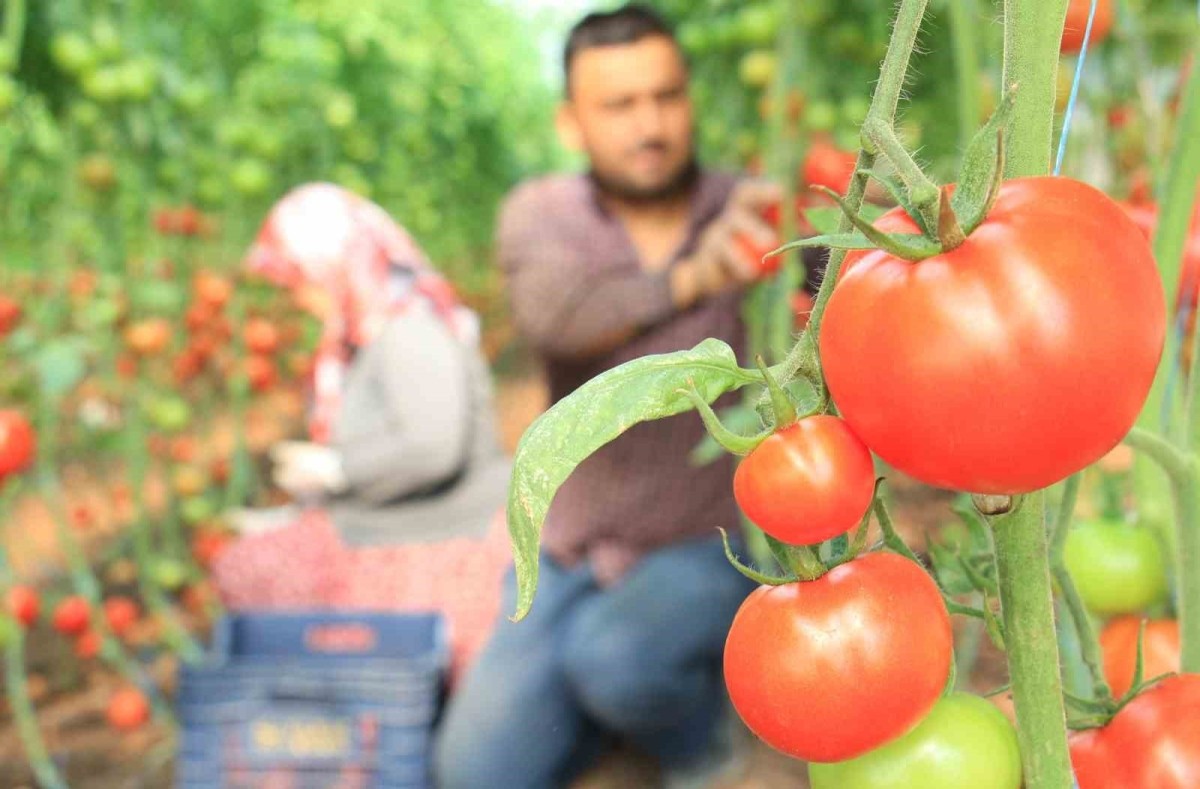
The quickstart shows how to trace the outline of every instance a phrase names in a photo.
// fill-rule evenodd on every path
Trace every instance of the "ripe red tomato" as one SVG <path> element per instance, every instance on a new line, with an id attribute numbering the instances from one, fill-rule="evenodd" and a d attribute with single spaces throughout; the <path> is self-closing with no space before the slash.
<path id="1" fill-rule="evenodd" d="M 1200 675 L 1188 674 L 1169 678 L 1149 688 L 1119 712 L 1106 727 L 1073 735 L 1071 739 L 1072 759 L 1080 789 L 1194 789 L 1200 785 Z"/>
<path id="2" fill-rule="evenodd" d="M 128 598 L 121 596 L 115 596 L 107 599 L 104 603 L 104 611 L 106 620 L 114 635 L 121 637 L 126 636 L 139 617 L 140 611 L 136 603 Z"/>
<path id="3" fill-rule="evenodd" d="M 87 600 L 79 596 L 72 596 L 64 599 L 54 610 L 52 620 L 53 627 L 60 633 L 70 636 L 78 636 L 88 630 L 90 610 Z"/>
<path id="4" fill-rule="evenodd" d="M 245 325 L 243 336 L 246 346 L 251 353 L 262 355 L 271 355 L 278 349 L 280 340 L 278 328 L 271 321 L 261 318 L 251 318 Z"/>
<path id="5" fill-rule="evenodd" d="M 9 614 L 26 627 L 32 627 L 36 622 L 40 613 L 40 598 L 36 590 L 27 586 L 13 586 L 8 590 L 6 602 Z"/>
<path id="6" fill-rule="evenodd" d="M 1092 0 L 1070 0 L 1060 47 L 1061 52 L 1069 54 L 1080 52 L 1083 43 Z M 1093 47 L 1103 41 L 1112 29 L 1114 18 L 1114 10 L 1112 0 L 1098 0 L 1089 46 Z"/>
<path id="7" fill-rule="evenodd" d="M 1141 619 L 1131 616 L 1115 618 L 1104 627 L 1099 637 L 1103 659 L 1103 672 L 1114 694 L 1119 697 L 1125 694 L 1131 687 L 1136 664 L 1137 642 Z M 1179 625 L 1175 620 L 1147 620 L 1143 641 L 1143 677 L 1147 680 L 1181 669 L 1181 645 Z"/>
<path id="8" fill-rule="evenodd" d="M 857 526 L 872 501 L 875 476 L 870 452 L 843 420 L 833 416 L 819 415 L 805 418 L 776 432 L 765 440 L 738 465 L 734 480 L 735 499 L 747 517 L 769 535 L 783 542 L 798 545 L 813 545 L 842 534 Z"/>
<path id="9" fill-rule="evenodd" d="M 0 337 L 3 337 L 13 330 L 21 321 L 23 314 L 23 309 L 20 303 L 13 299 L 6 296 L 0 295 Z"/>
<path id="10" fill-rule="evenodd" d="M 271 389 L 277 381 L 278 375 L 274 362 L 268 357 L 254 355 L 246 357 L 244 364 L 244 370 L 253 391 L 261 394 Z"/>
<path id="11" fill-rule="evenodd" d="M 192 549 L 193 556 L 199 565 L 204 568 L 211 568 L 217 558 L 229 544 L 232 538 L 228 535 L 220 532 L 205 531 L 199 533 L 193 538 Z"/>
<path id="12" fill-rule="evenodd" d="M 802 178 L 804 183 L 811 186 L 824 186 L 840 194 L 846 193 L 857 166 L 857 154 L 842 150 L 828 142 L 817 140 L 810 147 L 802 167 Z"/>
<path id="13" fill-rule="evenodd" d="M 139 690 L 132 688 L 124 688 L 113 694 L 109 703 L 106 717 L 111 726 L 120 731 L 130 731 L 139 728 L 150 718 L 150 707 L 146 698 Z"/>
<path id="14" fill-rule="evenodd" d="M 820 354 L 833 399 L 854 432 L 885 461 L 928 485 L 977 493 L 1016 494 L 1046 487 L 1093 463 L 1117 445 L 1135 421 L 1154 376 L 1165 338 L 1166 310 L 1161 282 L 1148 243 L 1118 205 L 1094 187 L 1063 177 L 1035 177 L 1007 181 L 988 217 L 959 248 L 913 263 L 879 250 L 850 254 L 826 310 L 820 338 Z M 887 231 L 918 232 L 914 221 L 897 208 L 877 222 Z"/>
<path id="15" fill-rule="evenodd" d="M 193 290 L 198 301 L 213 308 L 219 309 L 224 307 L 232 296 L 233 286 L 230 280 L 215 273 L 204 270 L 197 272 L 193 280 Z"/>
<path id="16" fill-rule="evenodd" d="M 93 631 L 86 631 L 77 637 L 75 642 L 74 649 L 76 656 L 82 660 L 89 660 L 94 658 L 99 654 L 102 643 L 101 639 L 98 634 Z"/>
<path id="17" fill-rule="evenodd" d="M 853 758 L 900 736 L 914 727 L 931 710 L 946 684 L 952 653 L 951 623 L 938 588 L 928 574 L 912 561 L 891 553 L 871 553 L 837 567 L 813 582 L 761 587 L 750 594 L 734 618 L 725 647 L 724 674 L 732 702 L 746 725 L 769 745 L 791 756 L 815 762 L 835 762 Z"/>
<path id="18" fill-rule="evenodd" d="M 144 356 L 155 355 L 162 352 L 170 342 L 172 332 L 170 325 L 164 318 L 153 318 L 140 321 L 129 326 L 124 333 L 126 344 L 134 353 Z"/>
<path id="19" fill-rule="evenodd" d="M 32 461 L 36 450 L 36 435 L 31 425 L 21 412 L 14 410 L 0 410 L 0 482 L 8 476 L 22 471 L 28 467 Z"/>

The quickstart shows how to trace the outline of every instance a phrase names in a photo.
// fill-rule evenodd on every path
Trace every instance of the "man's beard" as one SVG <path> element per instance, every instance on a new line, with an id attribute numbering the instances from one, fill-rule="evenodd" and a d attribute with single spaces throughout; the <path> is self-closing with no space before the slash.
<path id="1" fill-rule="evenodd" d="M 690 192 L 699 175 L 699 165 L 694 155 L 672 177 L 662 184 L 652 187 L 640 187 L 618 178 L 611 178 L 593 168 L 589 173 L 601 193 L 622 201 L 632 203 L 655 203 L 673 199 Z"/>

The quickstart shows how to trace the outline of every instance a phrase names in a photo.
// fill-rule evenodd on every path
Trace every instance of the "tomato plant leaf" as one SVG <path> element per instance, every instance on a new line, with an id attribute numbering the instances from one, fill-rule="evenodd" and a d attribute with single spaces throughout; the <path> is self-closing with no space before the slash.
<path id="1" fill-rule="evenodd" d="M 763 383 L 760 373 L 740 368 L 733 350 L 720 340 L 709 339 L 686 351 L 640 358 L 602 373 L 553 406 L 531 425 L 517 446 L 509 491 L 507 513 L 518 587 L 517 606 L 513 621 L 523 618 L 530 610 L 537 584 L 540 535 L 548 509 L 557 490 L 583 460 L 636 424 L 687 412 L 695 407 L 685 390 L 693 387 L 703 400 L 710 404 L 723 394 L 750 383 Z"/>

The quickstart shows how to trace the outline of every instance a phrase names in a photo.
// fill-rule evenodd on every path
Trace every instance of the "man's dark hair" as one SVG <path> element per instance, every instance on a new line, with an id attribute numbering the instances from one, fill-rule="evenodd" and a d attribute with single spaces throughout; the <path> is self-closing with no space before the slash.
<path id="1" fill-rule="evenodd" d="M 663 36 L 675 41 L 674 30 L 658 13 L 646 6 L 634 2 L 610 12 L 597 12 L 587 15 L 573 27 L 568 37 L 563 57 L 564 73 L 568 94 L 570 70 L 576 56 L 584 50 L 598 47 L 631 44 L 653 36 Z"/>

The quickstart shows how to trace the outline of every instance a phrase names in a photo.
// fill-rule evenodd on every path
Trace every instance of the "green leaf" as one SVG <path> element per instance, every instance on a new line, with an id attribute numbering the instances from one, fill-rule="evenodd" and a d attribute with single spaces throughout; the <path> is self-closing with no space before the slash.
<path id="1" fill-rule="evenodd" d="M 1009 90 L 991 117 L 970 142 L 964 153 L 956 189 L 951 201 L 951 206 L 959 218 L 964 232 L 969 235 L 983 220 L 994 197 L 994 188 L 1002 173 L 1003 146 L 1000 137 L 1009 120 L 1015 100 L 1015 91 Z"/>
<path id="2" fill-rule="evenodd" d="M 691 350 L 637 359 L 602 373 L 550 408 L 527 429 L 516 450 L 508 500 L 508 526 L 513 546 L 518 592 L 514 622 L 524 617 L 531 607 L 537 583 L 540 533 L 548 510 L 556 491 L 583 460 L 636 424 L 687 412 L 694 406 L 683 389 L 694 386 L 704 401 L 710 403 L 726 392 L 763 379 L 755 372 L 741 369 L 731 348 L 720 340 L 708 339 Z"/>
<path id="3" fill-rule="evenodd" d="M 944 545 L 932 542 L 929 546 L 929 554 L 933 567 L 934 574 L 940 586 L 946 594 L 954 596 L 967 594 L 974 590 L 974 585 L 962 566 L 955 551 Z"/>
<path id="4" fill-rule="evenodd" d="M 65 338 L 48 342 L 34 356 L 33 363 L 42 393 L 46 397 L 57 398 L 66 394 L 85 376 L 87 367 L 85 355 L 87 350 L 87 343 L 81 338 Z"/>

